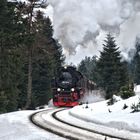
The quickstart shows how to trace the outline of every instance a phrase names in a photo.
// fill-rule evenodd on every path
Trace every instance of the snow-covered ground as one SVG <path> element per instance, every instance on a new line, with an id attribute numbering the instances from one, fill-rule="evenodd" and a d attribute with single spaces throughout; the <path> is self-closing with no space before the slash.
<path id="1" fill-rule="evenodd" d="M 138 112 L 132 113 L 132 109 L 131 108 L 132 104 L 137 104 L 139 100 L 140 96 L 136 95 L 136 96 L 130 98 L 126 100 L 121 100 L 121 99 L 113 105 L 108 106 L 107 103 L 107 101 L 105 101 L 94 103 L 88 105 L 84 105 L 78 106 L 73 108 L 69 111 L 71 115 L 89 122 L 93 122 L 93 123 L 105 125 L 110 127 L 114 127 L 119 129 L 122 130 L 124 129 L 140 133 L 140 112 Z M 123 109 L 124 105 L 125 105 L 129 106 L 125 109 Z"/>
<path id="2" fill-rule="evenodd" d="M 18 112 L 9 113 L 0 115 L 0 140 L 65 140 L 65 139 L 56 135 L 54 135 L 51 133 L 44 131 L 44 130 L 37 127 L 33 124 L 30 121 L 28 117 L 33 113 L 35 113 L 35 111 L 16 111 Z"/>
<path id="3" fill-rule="evenodd" d="M 71 118 L 73 117 L 69 117 L 69 113 L 70 114 L 75 118 L 76 116 L 75 121 L 77 118 L 85 121 L 85 123 L 80 125 L 87 125 L 85 124 L 89 125 L 89 121 L 91 123 L 99 124 L 120 130 L 125 130 L 129 131 L 134 132 L 140 135 L 140 112 L 131 113 L 132 111 L 131 107 L 133 103 L 137 104 L 140 99 L 140 86 L 136 86 L 134 89 L 136 96 L 130 98 L 126 100 L 122 100 L 121 98 L 117 97 L 116 98 L 118 101 L 113 105 L 108 106 L 106 101 L 100 101 L 95 103 L 91 103 L 87 105 L 86 104 L 78 106 L 63 112 L 62 115 L 60 112 L 59 116 L 63 116 L 65 118 L 69 119 L 69 121 L 72 121 Z M 6 139 L 13 140 L 63 140 L 63 138 L 57 136 L 36 127 L 30 122 L 28 117 L 33 113 L 36 111 L 16 111 L 18 112 L 9 113 L 0 115 L 0 140 L 8 140 Z M 125 103 L 128 107 L 125 109 L 123 109 Z M 74 122 L 75 124 L 74 119 L 73 119 L 73 124 Z"/>

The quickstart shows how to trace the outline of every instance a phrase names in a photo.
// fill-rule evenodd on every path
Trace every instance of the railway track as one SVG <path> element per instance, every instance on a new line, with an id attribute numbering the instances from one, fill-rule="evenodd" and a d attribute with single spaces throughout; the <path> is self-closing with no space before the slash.
<path id="1" fill-rule="evenodd" d="M 64 109 L 60 108 L 58 109 L 52 109 L 44 111 L 41 111 L 36 113 L 32 115 L 31 115 L 30 119 L 33 123 L 39 127 L 57 135 L 58 135 L 67 139 L 74 140 L 132 140 L 132 139 L 121 137 L 114 136 L 110 134 L 105 134 L 105 133 L 94 130 L 88 128 L 84 128 L 80 126 L 78 126 L 69 122 L 65 120 L 63 120 L 59 117 L 56 115 L 60 112 L 66 109 L 62 108 Z"/>

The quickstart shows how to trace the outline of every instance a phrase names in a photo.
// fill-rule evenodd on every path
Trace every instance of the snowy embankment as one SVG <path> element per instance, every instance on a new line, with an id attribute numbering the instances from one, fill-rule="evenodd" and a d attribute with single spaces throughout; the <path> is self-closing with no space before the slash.
<path id="1" fill-rule="evenodd" d="M 73 116 L 86 121 L 111 127 L 116 128 L 120 130 L 127 130 L 133 132 L 139 133 L 140 135 L 140 112 L 131 113 L 132 111 L 131 107 L 133 103 L 134 104 L 137 104 L 140 100 L 140 86 L 138 86 L 134 89 L 136 94 L 137 95 L 125 100 L 123 100 L 118 97 L 116 97 L 118 101 L 113 105 L 108 106 L 106 101 L 99 102 L 86 105 L 86 104 L 72 108 L 69 112 Z M 127 108 L 123 109 L 123 108 L 126 104 Z"/>

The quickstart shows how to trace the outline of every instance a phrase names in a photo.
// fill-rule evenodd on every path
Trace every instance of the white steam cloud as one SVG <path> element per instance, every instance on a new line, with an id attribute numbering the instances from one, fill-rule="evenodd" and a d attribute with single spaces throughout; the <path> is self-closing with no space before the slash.
<path id="1" fill-rule="evenodd" d="M 104 91 L 98 90 L 94 90 L 92 91 L 87 91 L 83 98 L 80 100 L 80 102 L 85 103 L 93 103 L 105 100 L 104 95 Z"/>
<path id="2" fill-rule="evenodd" d="M 140 0 L 48 0 L 48 1 L 52 6 L 54 10 L 53 11 L 54 37 L 60 40 L 61 43 L 67 53 L 71 55 L 76 53 L 77 49 L 82 49 L 86 47 L 90 49 L 90 52 L 96 52 L 102 48 L 98 48 L 94 46 L 101 43 L 99 43 L 103 36 L 104 35 L 101 34 L 110 32 L 117 36 L 119 44 L 119 45 L 123 51 L 128 52 L 133 45 L 135 41 L 136 37 L 140 32 L 140 25 L 139 27 L 140 19 Z M 77 47 L 80 46 L 79 48 Z M 91 48 L 92 45 L 92 50 Z"/>

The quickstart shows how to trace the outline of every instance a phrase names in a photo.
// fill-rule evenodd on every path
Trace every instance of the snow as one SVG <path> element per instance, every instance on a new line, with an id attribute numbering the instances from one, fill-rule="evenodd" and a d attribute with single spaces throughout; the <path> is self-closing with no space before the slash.
<path id="1" fill-rule="evenodd" d="M 111 105 L 107 105 L 107 100 L 100 100 L 98 96 L 97 98 L 94 96 L 97 100 L 92 100 L 93 102 L 89 104 L 85 104 L 74 107 L 65 111 L 60 112 L 57 116 L 68 122 L 73 123 L 80 126 L 108 133 L 112 133 L 113 135 L 117 135 L 130 138 L 137 140 L 140 139 L 140 112 L 136 112 L 132 113 L 132 109 L 131 108 L 132 104 L 137 104 L 140 100 L 140 85 L 137 86 L 135 86 L 134 90 L 136 94 L 136 95 L 125 100 L 121 99 L 120 97 L 114 96 L 114 98 L 118 101 Z M 39 110 L 33 111 L 29 110 L 31 111 L 20 111 L 3 114 L 0 115 L 0 140 L 17 140 L 15 139 L 22 140 L 65 140 L 65 139 L 51 133 L 45 131 L 37 127 L 33 124 L 30 122 L 29 117 L 32 113 L 34 113 Z M 128 105 L 126 109 L 123 109 L 124 105 Z M 48 109 L 53 108 L 51 106 L 46 109 Z M 91 98 L 91 94 L 89 97 Z"/>
<path id="2" fill-rule="evenodd" d="M 140 95 L 140 85 L 138 85 L 134 87 L 134 90 L 137 95 Z"/>
<path id="3" fill-rule="evenodd" d="M 72 123 L 81 127 L 81 126 L 86 128 L 95 130 L 99 132 L 103 132 L 107 134 L 121 137 L 127 139 L 137 140 L 140 139 L 140 112 L 138 112 L 132 113 L 132 109 L 131 108 L 132 104 L 137 104 L 140 100 L 140 94 L 139 96 L 140 90 L 139 86 L 140 85 L 136 86 L 134 90 L 136 94 L 136 95 L 125 100 L 124 100 L 117 96 L 114 96 L 117 102 L 116 102 L 112 105 L 107 105 L 107 100 L 97 102 L 93 103 L 80 105 L 66 111 L 60 112 L 57 116 L 61 118 L 63 120 L 67 122 Z M 125 109 L 123 109 L 125 104 L 128 107 Z"/>
<path id="4" fill-rule="evenodd" d="M 0 115 L 0 140 L 33 140 L 66 140 L 62 138 L 45 131 L 37 127 L 33 124 L 30 122 L 29 117 L 31 114 L 37 112 L 35 111 L 16 111 L 18 112 L 9 113 Z"/>
<path id="5" fill-rule="evenodd" d="M 123 100 L 119 97 L 115 96 L 117 102 L 112 105 L 107 105 L 107 101 L 103 101 L 95 103 L 90 104 L 86 104 L 72 108 L 69 112 L 73 116 L 86 121 L 90 122 L 107 126 L 119 129 L 120 130 L 125 130 L 135 132 L 140 134 L 140 112 L 138 112 L 132 113 L 132 109 L 131 108 L 132 104 L 137 104 L 140 100 L 140 85 L 139 85 L 134 88 L 136 95 L 125 100 Z M 124 105 L 125 105 L 129 106 L 125 109 L 123 109 Z"/>
<path id="6" fill-rule="evenodd" d="M 78 118 L 86 120 L 91 122 L 108 126 L 113 127 L 120 129 L 124 129 L 140 133 L 140 112 L 135 113 L 131 113 L 132 111 L 131 107 L 133 103 L 137 103 L 140 97 L 138 95 L 133 97 L 132 97 L 126 100 L 121 100 L 114 104 L 115 105 L 107 106 L 107 101 L 100 102 L 91 104 L 89 104 L 87 109 L 86 107 L 87 105 L 83 105 L 75 107 L 74 108 L 70 110 L 71 114 Z M 125 103 L 128 107 L 129 108 L 123 109 L 123 107 Z"/>

